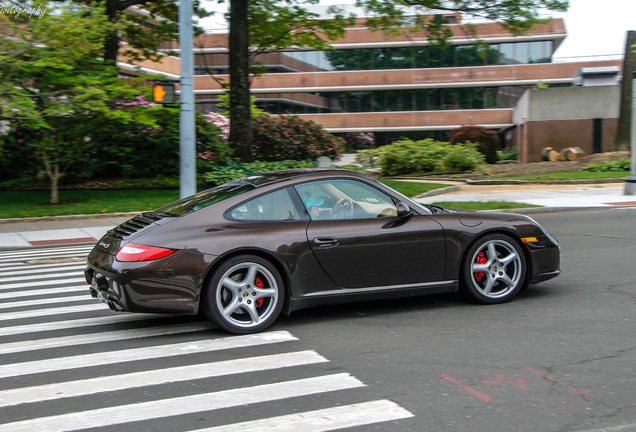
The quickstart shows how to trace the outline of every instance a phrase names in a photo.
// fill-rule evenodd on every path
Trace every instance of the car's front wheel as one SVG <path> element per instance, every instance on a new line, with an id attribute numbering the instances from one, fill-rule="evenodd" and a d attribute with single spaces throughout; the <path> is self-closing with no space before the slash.
<path id="1" fill-rule="evenodd" d="M 464 258 L 461 273 L 461 287 L 464 293 L 480 303 L 490 304 L 501 303 L 509 300 L 515 296 L 525 283 L 526 271 L 526 260 L 523 252 L 518 244 L 508 236 L 500 234 L 492 234 L 481 238 L 469 248 Z"/>
<path id="2" fill-rule="evenodd" d="M 241 255 L 229 259 L 221 264 L 207 284 L 203 293 L 201 306 L 206 317 L 225 330 L 237 334 L 246 334 L 259 332 L 270 326 L 276 319 L 282 308 L 284 297 L 284 289 L 282 280 L 278 271 L 270 262 L 260 257 L 252 255 Z"/>

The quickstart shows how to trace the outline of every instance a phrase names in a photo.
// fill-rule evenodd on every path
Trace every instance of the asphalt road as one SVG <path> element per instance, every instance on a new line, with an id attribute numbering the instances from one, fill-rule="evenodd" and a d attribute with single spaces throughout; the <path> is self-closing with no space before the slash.
<path id="1" fill-rule="evenodd" d="M 596 431 L 623 432 L 636 430 L 636 281 L 634 274 L 636 250 L 636 208 L 609 208 L 533 215 L 562 243 L 562 276 L 527 290 L 510 303 L 492 306 L 470 305 L 450 295 L 317 308 L 282 317 L 268 332 L 249 339 L 231 337 L 197 319 L 110 313 L 94 300 L 81 298 L 86 292 L 77 274 L 85 249 L 41 249 L 16 259 L 0 253 L 0 431 L 34 430 L 167 431 L 218 430 L 267 430 L 303 432 L 314 430 L 383 431 L 516 431 Z"/>

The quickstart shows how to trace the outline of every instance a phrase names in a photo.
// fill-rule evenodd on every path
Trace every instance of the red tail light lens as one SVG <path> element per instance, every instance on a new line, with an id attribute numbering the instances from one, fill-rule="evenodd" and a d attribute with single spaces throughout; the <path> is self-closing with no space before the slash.
<path id="1" fill-rule="evenodd" d="M 115 258 L 119 261 L 130 262 L 148 261 L 162 258 L 173 254 L 176 250 L 136 244 L 132 243 L 128 243 L 118 251 Z"/>

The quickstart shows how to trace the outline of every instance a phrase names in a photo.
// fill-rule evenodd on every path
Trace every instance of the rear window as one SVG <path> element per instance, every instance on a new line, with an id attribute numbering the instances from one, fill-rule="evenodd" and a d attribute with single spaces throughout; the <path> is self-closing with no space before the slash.
<path id="1" fill-rule="evenodd" d="M 206 190 L 167 205 L 155 211 L 166 216 L 178 217 L 196 211 L 227 199 L 241 194 L 255 188 L 252 184 L 236 182 L 238 183 L 229 183 Z"/>

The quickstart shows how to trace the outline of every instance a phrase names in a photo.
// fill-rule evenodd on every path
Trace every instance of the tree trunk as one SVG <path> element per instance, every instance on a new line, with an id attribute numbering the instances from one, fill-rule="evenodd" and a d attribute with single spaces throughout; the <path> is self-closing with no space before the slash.
<path id="1" fill-rule="evenodd" d="M 57 160 L 51 161 L 47 154 L 47 153 L 43 146 L 41 146 L 40 151 L 46 174 L 49 178 L 50 182 L 50 204 L 55 204 L 59 203 L 59 179 L 64 175 L 60 173 L 59 164 Z"/>
<path id="2" fill-rule="evenodd" d="M 104 48 L 104 61 L 108 64 L 115 65 L 117 60 L 119 45 L 119 37 L 117 31 L 115 31 L 108 34 L 105 39 Z M 106 0 L 106 14 L 110 22 L 116 22 L 118 18 L 118 0 Z"/>
<path id="3" fill-rule="evenodd" d="M 58 204 L 59 202 L 59 180 L 61 176 L 59 173 L 55 173 L 52 175 L 50 175 L 50 203 L 53 204 Z M 59 170 L 56 169 L 56 171 L 59 171 Z"/>
<path id="4" fill-rule="evenodd" d="M 251 141 L 252 136 L 251 132 L 250 85 L 249 75 L 250 71 L 249 46 L 249 31 L 248 0 L 230 0 L 229 62 L 230 84 L 230 128 L 229 141 L 234 147 L 236 156 L 242 160 L 248 162 L 253 160 Z"/>
<path id="5" fill-rule="evenodd" d="M 632 101 L 633 73 L 636 69 L 636 53 L 632 46 L 636 44 L 636 31 L 628 31 L 623 65 L 620 95 L 620 108 L 616 139 L 614 145 L 614 151 L 629 150 L 630 146 L 630 139 L 632 115 L 632 108 L 631 110 Z"/>

